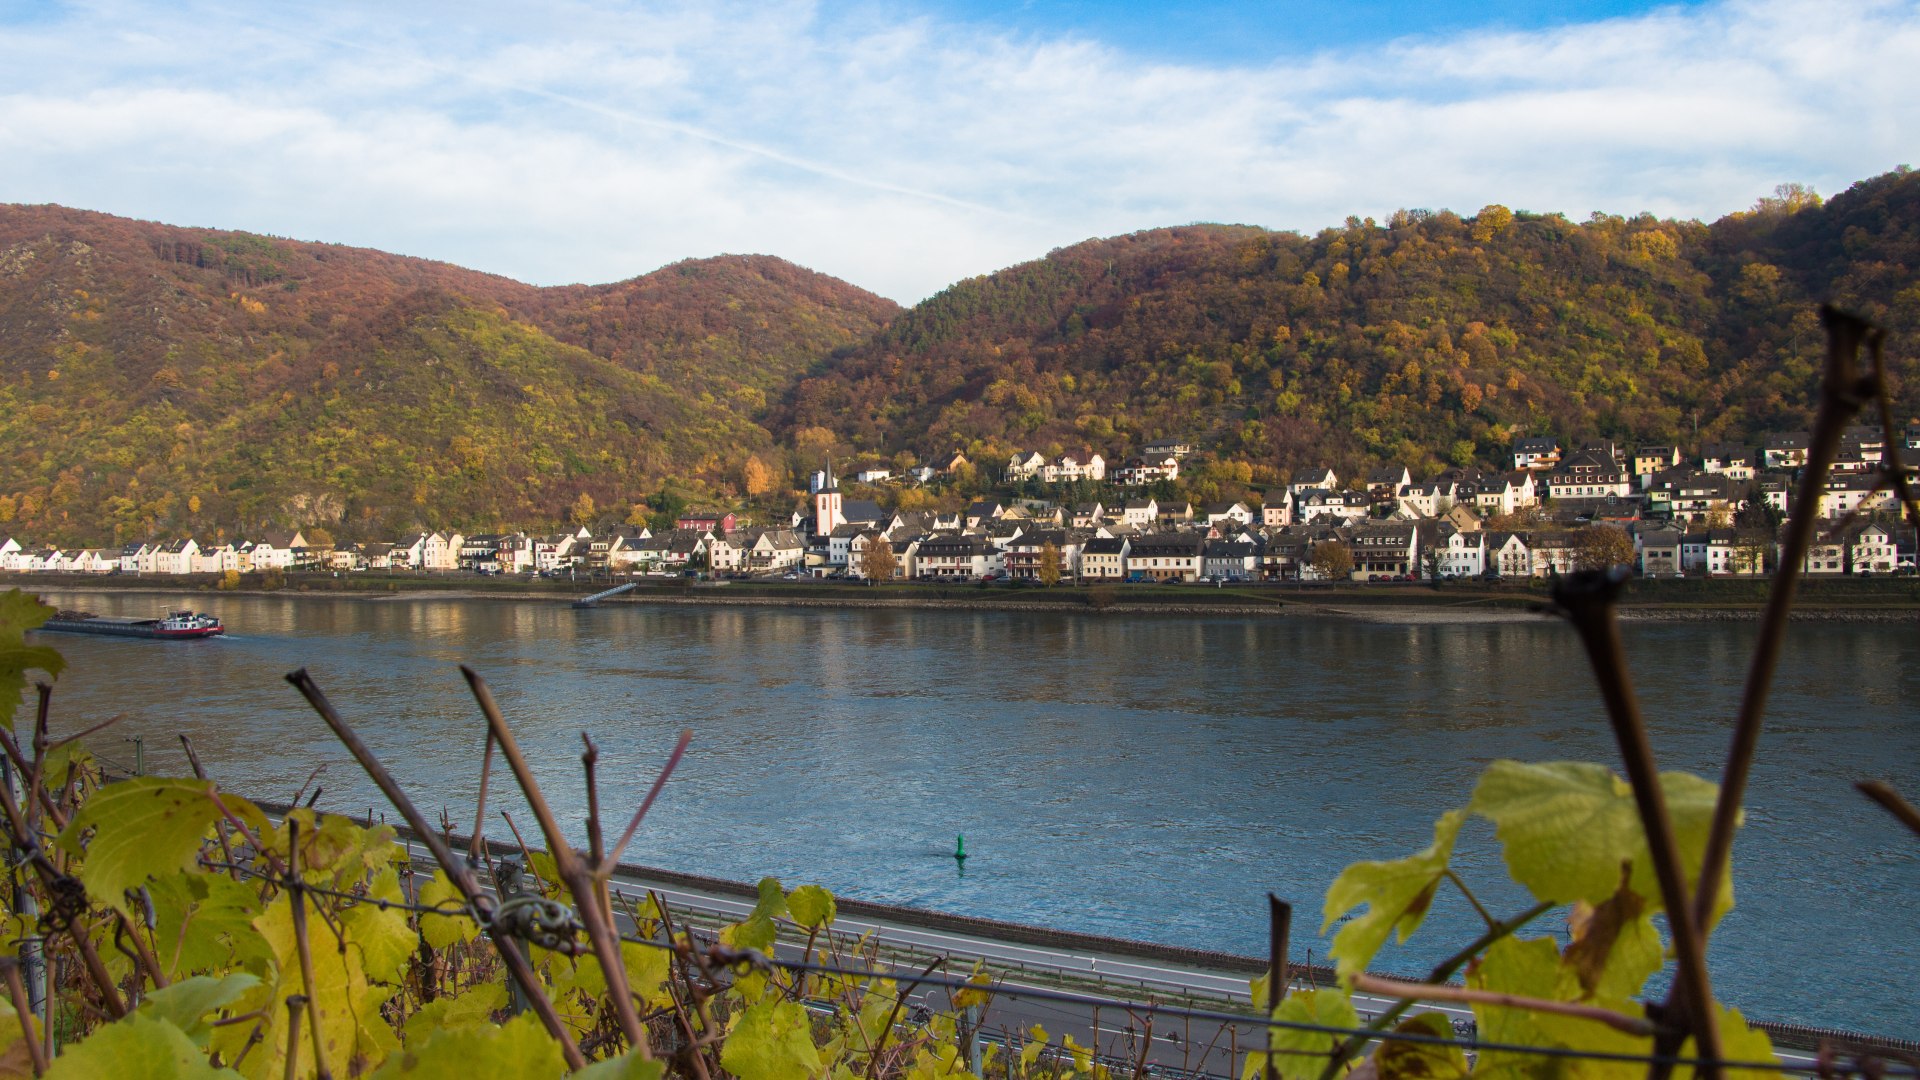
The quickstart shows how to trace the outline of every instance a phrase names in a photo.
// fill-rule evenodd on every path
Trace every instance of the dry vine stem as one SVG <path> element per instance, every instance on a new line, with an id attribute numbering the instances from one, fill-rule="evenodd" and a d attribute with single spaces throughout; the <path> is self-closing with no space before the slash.
<path id="1" fill-rule="evenodd" d="M 1578 572 L 1557 581 L 1553 597 L 1576 627 L 1596 675 L 1632 791 L 1662 897 L 1679 969 L 1675 987 L 1684 991 L 1681 1001 L 1700 1056 L 1717 1062 L 1722 1053 L 1706 961 L 1706 920 L 1695 915 L 1657 766 L 1633 690 L 1615 615 L 1615 604 L 1632 571 L 1621 565 L 1607 570 Z M 1702 1074 L 1709 1080 L 1719 1076 L 1718 1063 L 1703 1066 Z"/>
<path id="2" fill-rule="evenodd" d="M 481 887 L 470 865 L 457 858 L 436 833 L 427 819 L 349 724 L 342 719 L 304 668 L 286 676 L 327 724 L 405 819 L 467 902 L 482 912 L 491 910 L 491 899 Z M 508 971 L 547 1030 L 557 1041 L 570 1070 L 584 1069 L 587 1061 L 545 992 L 545 988 L 524 956 L 491 924 L 487 931 Z"/>
<path id="3" fill-rule="evenodd" d="M 1916 835 L 1920 835 L 1920 811 L 1904 799 L 1888 784 L 1878 781 L 1863 781 L 1856 784 L 1856 788 L 1895 817 Z"/>
<path id="4" fill-rule="evenodd" d="M 618 937 L 611 924 L 610 903 L 605 898 L 604 880 L 596 877 L 600 861 L 583 862 L 568 843 L 512 733 L 481 676 L 464 665 L 460 668 L 488 722 L 492 736 L 534 813 L 544 835 L 561 881 L 569 887 L 608 986 L 608 994 L 620 1027 L 628 1042 L 644 1057 L 651 1057 L 648 1042 L 634 1005 Z"/>

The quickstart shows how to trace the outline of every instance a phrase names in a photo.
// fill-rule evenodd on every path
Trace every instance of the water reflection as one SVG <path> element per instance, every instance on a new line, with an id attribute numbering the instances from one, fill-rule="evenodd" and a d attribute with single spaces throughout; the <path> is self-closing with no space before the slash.
<path id="1" fill-rule="evenodd" d="M 1554 623 L 1392 627 L 1306 619 L 1111 619 L 990 613 L 613 607 L 582 613 L 554 603 L 330 600 L 279 596 L 218 599 L 233 639 L 181 646 L 73 637 L 57 641 L 72 663 L 57 698 L 62 726 L 130 709 L 124 735 L 144 734 L 153 769 L 184 769 L 172 737 L 187 732 L 216 776 L 234 788 L 284 799 L 321 763 L 324 806 L 364 811 L 377 797 L 280 676 L 305 665 L 410 788 L 465 827 L 474 802 L 482 726 L 454 665 L 467 662 L 487 675 L 565 821 L 579 821 L 579 731 L 590 728 L 601 746 L 607 806 L 635 803 L 683 725 L 697 729 L 693 752 L 634 849 L 638 859 L 725 876 L 812 880 L 863 897 L 1243 952 L 1261 948 L 1266 890 L 1296 899 L 1308 912 L 1347 861 L 1400 855 L 1426 844 L 1435 815 L 1467 801 L 1476 772 L 1492 758 L 1612 760 L 1612 743 L 1573 635 Z M 1740 904 L 1715 942 L 1723 994 L 1759 1016 L 1898 1030 L 1916 1021 L 1909 988 L 1920 974 L 1908 899 L 1920 886 L 1920 850 L 1849 788 L 1860 776 L 1909 774 L 1920 757 L 1920 653 L 1909 627 L 1801 625 L 1793 629 L 1737 855 Z M 1663 767 L 1716 773 L 1753 633 L 1746 625 L 1634 624 L 1626 634 Z M 1473 934 L 1473 913 L 1443 892 L 1429 930 L 1381 963 L 1414 971 Z M 1458 863 L 1476 884 L 1503 878 L 1487 829 L 1464 833 Z M 150 614 L 170 598 L 94 593 L 57 598 L 105 613 Z M 957 874 L 951 844 L 963 832 L 972 858 Z M 1489 902 L 1516 909 L 1524 898 L 1487 885 Z"/>

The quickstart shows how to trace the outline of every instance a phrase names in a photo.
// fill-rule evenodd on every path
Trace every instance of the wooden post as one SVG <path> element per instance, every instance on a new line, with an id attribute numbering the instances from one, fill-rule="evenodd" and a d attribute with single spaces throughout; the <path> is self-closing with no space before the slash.
<path id="1" fill-rule="evenodd" d="M 1288 957 L 1291 913 L 1291 906 L 1269 892 L 1270 934 L 1270 949 L 1267 993 L 1265 1007 L 1265 1019 L 1270 1021 L 1288 986 Z M 1266 1080 L 1275 1080 L 1277 1074 L 1274 1058 L 1273 1028 L 1270 1023 L 1265 1026 L 1266 1057 L 1264 1075 Z"/>

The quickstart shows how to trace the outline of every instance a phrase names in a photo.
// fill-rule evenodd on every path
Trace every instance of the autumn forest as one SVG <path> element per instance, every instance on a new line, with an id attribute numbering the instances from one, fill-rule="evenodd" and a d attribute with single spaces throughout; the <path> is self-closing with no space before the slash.
<path id="1" fill-rule="evenodd" d="M 1744 440 L 1806 425 L 1821 342 L 1813 308 L 1829 298 L 1890 328 L 1902 420 L 1912 416 L 1920 290 L 1920 176 L 1901 168 L 1825 200 L 1793 185 L 1713 223 L 1595 214 L 1583 221 L 1490 205 L 1470 214 L 1410 209 L 1305 235 L 1242 226 L 1190 225 L 1086 242 L 950 288 L 908 310 L 847 283 L 762 255 L 691 260 L 613 285 L 538 288 L 444 264 L 331 245 L 149 223 L 52 206 L 0 206 L 0 526 L 52 543 L 98 543 L 179 533 L 237 536 L 276 525 L 325 526 L 343 539 L 424 527 L 537 528 L 584 515 L 616 518 L 662 492 L 774 509 L 823 461 L 929 462 L 958 449 L 987 464 L 1020 449 L 1126 456 L 1148 440 L 1179 435 L 1205 448 L 1190 480 L 1209 498 L 1253 493 L 1303 467 L 1499 465 L 1518 433 L 1682 445 Z"/>

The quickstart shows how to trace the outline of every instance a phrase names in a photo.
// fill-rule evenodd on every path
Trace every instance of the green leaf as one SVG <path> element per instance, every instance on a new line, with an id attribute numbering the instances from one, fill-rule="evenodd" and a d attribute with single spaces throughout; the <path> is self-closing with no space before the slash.
<path id="1" fill-rule="evenodd" d="M 42 763 L 43 782 L 50 791 L 60 791 L 66 787 L 76 768 L 83 769 L 94 763 L 94 755 L 76 740 L 49 748 Z"/>
<path id="2" fill-rule="evenodd" d="M 651 1007 L 669 1007 L 673 1000 L 665 985 L 670 973 L 671 955 L 666 949 L 633 942 L 621 942 L 621 953 L 630 991 Z M 556 986 L 579 990 L 590 997 L 599 998 L 607 993 L 607 984 L 596 955 L 589 951 L 576 958 L 574 971 L 570 978 L 555 978 Z"/>
<path id="3" fill-rule="evenodd" d="M 22 1030 L 18 1013 L 7 996 L 0 996 L 0 1076 L 30 1075 L 30 1056 L 21 1042 Z M 40 1030 L 35 1017 L 35 1032 Z"/>
<path id="4" fill-rule="evenodd" d="M 1598 905 L 1610 900 L 1620 884 L 1622 864 L 1629 866 L 1628 887 L 1648 903 L 1650 912 L 1664 909 L 1630 785 L 1602 765 L 1569 762 L 1530 764 L 1502 760 L 1492 763 L 1483 774 L 1468 809 L 1493 821 L 1510 874 L 1539 900 L 1556 904 L 1583 901 Z M 1686 773 L 1670 772 L 1660 777 L 1681 861 L 1693 883 L 1701 863 L 1718 788 L 1714 784 Z M 1714 921 L 1733 905 L 1729 874 L 1715 903 Z"/>
<path id="5" fill-rule="evenodd" d="M 227 1006 L 260 984 L 260 978 L 249 973 L 233 973 L 221 978 L 210 976 L 195 976 L 149 992 L 139 1005 L 139 1013 L 165 1020 L 186 1033 L 196 1044 L 203 1044 L 213 1028 L 203 1020 L 207 1014 Z"/>
<path id="6" fill-rule="evenodd" d="M 1316 1080 L 1335 1047 L 1343 1041 L 1345 1036 L 1286 1028 L 1274 1028 L 1272 1037 L 1276 1073 L 1285 1080 Z M 1348 1029 L 1361 1027 L 1359 1019 L 1345 991 L 1332 988 L 1288 995 L 1274 1011 L 1274 1018 L 1282 1021 Z M 1250 1051 L 1241 1078 L 1251 1080 L 1263 1076 L 1268 1055 L 1261 1051 Z M 1350 1071 L 1353 1066 L 1349 1062 L 1341 1072 Z"/>
<path id="7" fill-rule="evenodd" d="M 456 996 L 438 998 L 424 1005 L 406 1020 L 403 1034 L 406 1045 L 423 1045 L 436 1030 L 481 1027 L 491 1027 L 491 1015 L 506 1007 L 511 995 L 504 983 L 490 982 L 477 985 Z"/>
<path id="8" fill-rule="evenodd" d="M 1379 1080 L 1460 1080 L 1468 1074 L 1468 1064 L 1460 1046 L 1449 1044 L 1417 1043 L 1393 1039 L 1390 1035 L 1372 1057 Z M 1421 1013 L 1407 1018 L 1395 1027 L 1394 1034 L 1412 1034 L 1426 1037 L 1451 1039 L 1455 1036 L 1446 1017 L 1436 1013 Z"/>
<path id="9" fill-rule="evenodd" d="M 1764 1031 L 1750 1027 L 1738 1009 L 1724 1008 L 1719 1011 L 1718 1029 L 1721 1045 L 1721 1055 L 1724 1060 L 1763 1063 L 1775 1060 L 1770 1039 Z M 1769 1070 L 1726 1069 L 1721 1074 L 1728 1080 L 1779 1080 L 1781 1073 Z M 1695 1041 L 1690 1037 L 1684 1042 L 1680 1057 L 1692 1057 L 1698 1052 Z M 1691 1080 L 1699 1074 L 1688 1065 L 1675 1070 L 1679 1080 Z"/>
<path id="10" fill-rule="evenodd" d="M 284 1071 L 288 995 L 305 994 L 311 1001 L 302 1023 L 303 1032 L 318 1029 L 329 1066 L 344 1076 L 349 1060 L 382 1043 L 373 1028 L 386 1026 L 379 1010 L 387 995 L 370 987 L 361 964 L 361 950 L 344 948 L 328 922 L 310 910 L 307 925 L 313 974 L 311 987 L 303 979 L 290 899 L 284 895 L 271 903 L 252 925 L 272 955 L 260 986 L 236 1003 L 236 1010 L 261 1009 L 264 1014 L 260 1042 L 248 1055 L 245 1066 L 251 1075 L 278 1077 Z M 251 1037 L 251 1024 L 218 1028 L 210 1043 L 231 1061 Z M 311 1054 L 311 1041 L 303 1036 L 303 1057 Z M 377 1054 L 366 1063 L 377 1064 Z"/>
<path id="11" fill-rule="evenodd" d="M 820 886 L 804 885 L 793 890 L 786 898 L 786 904 L 794 922 L 810 930 L 820 929 L 831 925 L 837 914 L 837 906 L 833 894 Z"/>
<path id="12" fill-rule="evenodd" d="M 746 919 L 723 928 L 720 935 L 722 943 L 734 948 L 766 951 L 773 946 L 777 935 L 775 919 L 788 914 L 787 902 L 777 878 L 767 877 L 758 883 L 758 900 L 755 907 Z"/>
<path id="13" fill-rule="evenodd" d="M 430 946 L 437 950 L 445 949 L 454 944 L 472 941 L 482 933 L 479 922 L 465 916 L 423 914 L 419 918 L 420 930 Z M 453 907 L 465 904 L 464 896 L 451 882 L 443 869 L 436 869 L 431 880 L 419 892 L 419 903 L 423 905 Z"/>
<path id="14" fill-rule="evenodd" d="M 0 594 L 0 721 L 11 731 L 13 718 L 27 684 L 27 671 L 41 670 L 51 678 L 56 678 L 64 668 L 65 660 L 56 649 L 45 646 L 28 646 L 24 644 L 24 632 L 41 626 L 56 613 L 54 608 L 15 588 Z"/>
<path id="15" fill-rule="evenodd" d="M 1337 919 L 1365 903 L 1367 913 L 1349 921 L 1335 937 L 1329 952 L 1336 960 L 1342 980 L 1365 969 L 1396 928 L 1401 944 L 1422 923 L 1448 865 L 1457 834 L 1467 815 L 1464 811 L 1448 811 L 1435 823 L 1433 844 L 1416 854 L 1400 860 L 1355 863 L 1342 872 L 1329 889 L 1325 900 L 1323 934 Z"/>
<path id="16" fill-rule="evenodd" d="M 643 1059 L 636 1053 L 628 1053 L 620 1057 L 596 1062 L 584 1069 L 572 1074 L 570 1080 L 662 1080 L 665 1069 L 664 1061 Z"/>
<path id="17" fill-rule="evenodd" d="M 126 893 L 162 876 L 193 868 L 212 824 L 222 816 L 212 797 L 215 786 L 204 780 L 139 777 L 104 787 L 90 796 L 57 841 L 65 850 L 85 858 L 79 875 L 91 898 L 130 914 Z M 82 849 L 81 836 L 93 829 L 92 839 Z M 234 804 L 246 802 L 227 795 Z"/>
<path id="18" fill-rule="evenodd" d="M 183 1030 L 166 1021 L 140 1012 L 101 1027 L 79 1044 L 67 1047 L 50 1065 L 45 1080 L 98 1080 L 103 1077 L 129 1080 L 238 1080 L 239 1074 L 229 1069 L 215 1069 Z"/>
<path id="19" fill-rule="evenodd" d="M 491 1024 L 434 1029 L 422 1046 L 409 1045 L 401 1054 L 391 1056 L 373 1075 L 374 1080 L 391 1080 L 402 1077 L 418 1080 L 472 1080 L 477 1075 L 508 1077 L 557 1078 L 565 1073 L 566 1065 L 558 1044 L 533 1014 L 528 1013 L 498 1027 Z"/>
<path id="20" fill-rule="evenodd" d="M 798 1003 L 769 999 L 749 1007 L 741 1013 L 726 1038 L 721 1057 L 722 1066 L 741 1080 L 808 1080 L 822 1070 L 822 1063 L 811 1036 L 809 1013 Z"/>
<path id="21" fill-rule="evenodd" d="M 418 948 L 419 934 L 411 927 L 402 911 L 390 908 L 383 910 L 372 903 L 360 903 L 342 914 L 341 919 L 349 945 L 363 951 L 362 964 L 369 978 L 378 982 L 390 983 L 398 981 Z"/>
<path id="22" fill-rule="evenodd" d="M 1629 1035 L 1595 1021 L 1515 1007 L 1476 1003 L 1473 1007 L 1481 1039 L 1496 1042 L 1633 1054 L 1650 1053 L 1652 1040 Z M 1466 980 L 1469 987 L 1527 997 L 1565 1001 L 1575 1000 L 1582 994 L 1577 976 L 1563 964 L 1556 943 L 1550 938 L 1521 939 L 1509 937 L 1495 942 L 1486 953 L 1469 967 Z M 1636 1063 L 1577 1059 L 1553 1061 L 1527 1054 L 1484 1050 L 1478 1061 L 1474 1076 L 1504 1080 L 1537 1080 L 1541 1077 L 1578 1078 L 1585 1080 L 1642 1080 L 1647 1068 Z M 1627 1002 L 1596 1000 L 1589 1003 L 1637 1015 L 1639 1010 Z"/>
<path id="23" fill-rule="evenodd" d="M 257 890 L 223 875 L 189 872 L 166 875 L 148 886 L 156 917 L 155 930 L 157 958 L 170 979 L 184 974 L 242 967 L 263 975 L 272 961 L 271 951 L 251 924 L 262 910 Z"/>

